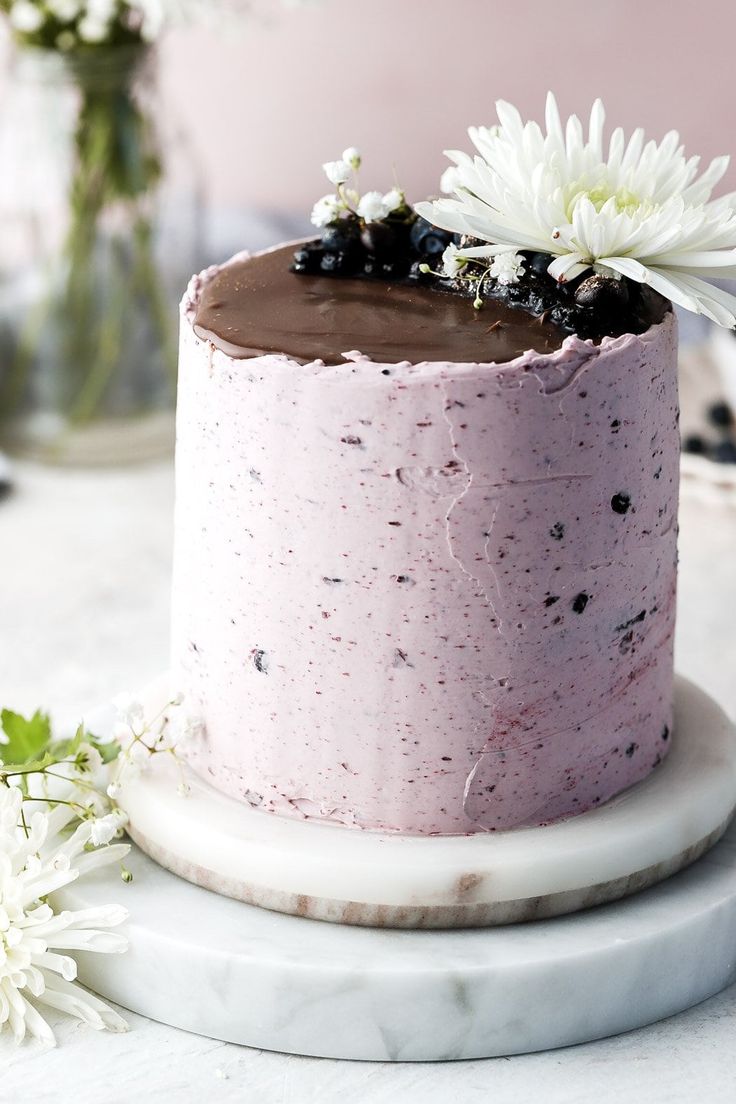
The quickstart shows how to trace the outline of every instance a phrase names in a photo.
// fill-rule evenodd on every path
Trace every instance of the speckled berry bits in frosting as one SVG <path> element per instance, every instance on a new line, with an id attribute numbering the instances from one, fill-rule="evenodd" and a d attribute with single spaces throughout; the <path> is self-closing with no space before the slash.
<path id="1" fill-rule="evenodd" d="M 235 260 L 194 278 L 183 304 L 178 429 L 173 651 L 182 689 L 201 705 L 206 735 L 191 762 L 215 787 L 270 812 L 359 828 L 422 834 L 459 834 L 543 823 L 588 810 L 655 770 L 670 746 L 676 575 L 678 452 L 675 317 L 665 296 L 727 322 L 728 298 L 699 278 L 704 268 L 733 263 L 734 215 L 707 200 L 720 163 L 699 180 L 670 137 L 641 158 L 638 137 L 627 148 L 616 131 L 607 160 L 601 150 L 602 109 L 594 106 L 587 140 L 575 121 L 564 131 L 550 99 L 546 135 L 500 104 L 501 127 L 471 133 L 481 156 L 454 155 L 450 198 L 412 210 L 401 192 L 357 194 L 349 184 L 357 150 L 324 167 L 337 190 L 314 206 L 320 240 Z M 510 179 L 508 145 L 525 149 Z M 690 237 L 675 224 L 684 205 L 690 211 Z"/>

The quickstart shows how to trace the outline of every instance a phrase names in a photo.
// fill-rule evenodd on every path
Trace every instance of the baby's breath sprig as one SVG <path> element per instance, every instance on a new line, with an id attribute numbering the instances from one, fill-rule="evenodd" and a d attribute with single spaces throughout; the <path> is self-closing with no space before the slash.
<path id="1" fill-rule="evenodd" d="M 313 207 L 311 221 L 317 228 L 323 228 L 345 218 L 354 219 L 363 225 L 381 221 L 394 214 L 409 210 L 404 191 L 396 185 L 386 193 L 371 190 L 361 194 L 358 188 L 358 172 L 362 163 L 362 156 L 356 147 L 347 147 L 338 160 L 326 162 L 322 166 L 327 178 L 335 187 L 335 193 L 330 193 L 320 198 Z"/>
<path id="2" fill-rule="evenodd" d="M 77 966 L 73 952 L 122 953 L 127 948 L 126 936 L 109 931 L 126 921 L 128 911 L 116 904 L 55 912 L 52 894 L 91 871 L 119 862 L 123 882 L 132 882 L 133 875 L 123 862 L 130 845 L 113 841 L 122 836 L 127 817 L 118 804 L 120 772 L 160 753 L 172 754 L 184 773 L 179 751 L 202 734 L 202 723 L 189 712 L 181 695 L 174 695 L 154 718 L 147 722 L 143 706 L 125 694 L 115 700 L 117 722 L 109 740 L 98 739 L 82 723 L 70 739 L 55 738 L 49 716 L 38 709 L 29 719 L 7 709 L 0 712 L 0 989 L 0 1032 L 9 1027 L 18 1042 L 30 1034 L 53 1046 L 54 1035 L 43 1014 L 44 1006 L 69 1013 L 97 1030 L 126 1031 L 127 1025 L 111 1007 L 75 984 Z"/>
<path id="3" fill-rule="evenodd" d="M 517 283 L 525 273 L 524 256 L 512 249 L 497 253 L 490 264 L 483 263 L 487 258 L 487 253 L 484 248 L 472 247 L 462 248 L 451 242 L 442 253 L 442 267 L 439 271 L 432 269 L 429 264 L 421 264 L 420 271 L 425 275 L 432 275 L 446 279 L 451 279 L 456 283 L 466 283 L 470 291 L 474 293 L 473 307 L 477 310 L 481 310 L 483 303 L 482 293 L 488 279 L 505 286 Z"/>
<path id="4" fill-rule="evenodd" d="M 155 716 L 147 721 L 142 704 L 125 694 L 115 698 L 116 722 L 109 740 L 101 740 L 80 724 L 72 738 L 60 739 L 54 737 L 49 715 L 38 710 L 29 718 L 5 709 L 0 714 L 0 787 L 18 789 L 22 797 L 18 827 L 27 834 L 31 813 L 41 807 L 67 809 L 70 823 L 90 822 L 90 846 L 104 846 L 122 834 L 127 818 L 118 803 L 125 773 L 140 770 L 157 754 L 168 754 L 177 764 L 181 777 L 179 792 L 183 795 L 188 792 L 182 752 L 202 736 L 202 723 L 185 705 L 183 695 L 175 694 Z M 130 880 L 131 874 L 122 868 L 123 880 Z"/>
<path id="5" fill-rule="evenodd" d="M 184 797 L 190 790 L 186 780 L 183 753 L 193 747 L 201 740 L 204 730 L 201 718 L 190 710 L 182 693 L 176 693 L 152 718 L 146 719 L 144 706 L 127 694 L 118 695 L 113 704 L 117 713 L 117 720 L 113 733 L 120 750 L 115 777 L 107 788 L 107 796 L 115 800 L 120 796 L 126 775 L 134 774 L 147 767 L 155 756 L 163 754 L 170 756 L 176 764 L 180 773 L 179 794 Z"/>

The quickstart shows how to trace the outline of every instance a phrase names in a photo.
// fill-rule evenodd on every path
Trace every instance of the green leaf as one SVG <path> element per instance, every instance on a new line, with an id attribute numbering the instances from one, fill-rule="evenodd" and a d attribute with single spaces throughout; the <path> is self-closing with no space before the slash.
<path id="1" fill-rule="evenodd" d="M 51 727 L 49 715 L 37 710 L 30 719 L 5 708 L 0 714 L 0 724 L 8 739 L 7 743 L 0 745 L 0 761 L 6 764 L 22 765 L 41 758 L 50 743 Z"/>
<path id="2" fill-rule="evenodd" d="M 86 739 L 86 735 L 83 724 L 80 724 L 77 729 L 73 737 L 61 740 L 54 741 L 51 745 L 51 751 L 56 759 L 60 759 L 73 758 L 80 746 Z"/>
<path id="3" fill-rule="evenodd" d="M 101 755 L 103 763 L 107 765 L 117 759 L 121 750 L 120 745 L 116 740 L 106 743 L 101 742 L 93 737 L 89 736 L 88 741 L 98 752 Z"/>

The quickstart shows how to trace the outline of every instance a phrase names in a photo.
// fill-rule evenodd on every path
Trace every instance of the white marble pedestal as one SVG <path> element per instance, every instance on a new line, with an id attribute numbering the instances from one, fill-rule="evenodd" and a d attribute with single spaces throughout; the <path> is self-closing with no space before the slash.
<path id="1" fill-rule="evenodd" d="M 80 979 L 102 995 L 151 1018 L 221 1040 L 303 1055 L 370 1060 L 419 1061 L 475 1058 L 522 1053 L 589 1041 L 651 1023 L 706 999 L 736 978 L 736 825 L 707 853 L 673 876 L 622 900 L 569 915 L 517 924 L 434 931 L 338 924 L 273 911 L 207 891 L 163 869 L 135 847 L 129 864 L 135 879 L 127 886 L 108 868 L 54 895 L 56 907 L 84 908 L 114 900 L 129 908 L 130 951 L 123 957 L 78 953 Z M 503 893 L 492 893 L 493 877 L 480 881 L 486 905 L 522 901 L 511 860 L 521 861 L 526 884 L 550 868 L 549 892 L 560 893 L 561 877 L 580 905 L 585 884 L 596 889 L 611 882 L 617 850 L 626 869 L 650 881 L 663 878 L 665 861 L 683 866 L 721 835 L 736 800 L 736 759 L 733 727 L 706 695 L 680 680 L 677 693 L 676 736 L 672 752 L 659 771 L 608 806 L 562 825 L 502 834 L 529 842 L 505 855 L 501 834 L 478 841 L 486 862 L 496 862 Z M 290 858 L 282 837 L 258 836 L 255 843 L 225 849 L 228 863 L 245 854 L 249 886 L 254 870 L 269 871 L 268 851 L 277 884 L 292 878 L 301 866 L 321 887 L 315 899 L 328 902 L 327 872 L 345 889 L 348 857 L 313 825 L 297 825 L 310 836 L 319 861 L 310 867 L 306 850 Z M 426 884 L 433 864 L 419 855 L 420 871 L 412 877 L 407 859 L 421 842 L 439 858 L 443 876 L 453 871 L 452 840 L 405 841 L 412 851 L 386 855 L 387 885 L 357 851 L 357 887 L 373 885 L 385 904 L 403 869 L 414 890 Z M 203 827 L 197 803 L 175 798 L 180 804 L 153 808 L 153 830 L 183 833 L 183 849 L 188 843 L 187 808 L 197 832 Z M 160 792 L 137 788 L 137 798 L 166 795 L 165 778 L 152 776 Z M 567 862 L 558 863 L 545 841 L 557 839 Z M 220 809 L 221 819 L 209 828 L 215 834 L 233 826 Z M 473 840 L 456 840 L 465 863 Z"/>
<path id="2" fill-rule="evenodd" d="M 574 1044 L 622 1032 L 663 1018 L 706 999 L 736 978 L 736 828 L 731 828 L 715 847 L 687 870 L 626 900 L 560 918 L 496 928 L 455 931 L 402 931 L 337 925 L 275 913 L 213 894 L 175 877 L 135 849 L 130 861 L 134 882 L 125 887 L 114 871 L 104 870 L 57 895 L 56 904 L 79 907 L 117 900 L 129 907 L 131 948 L 125 956 L 78 954 L 81 980 L 103 995 L 151 1018 L 217 1039 L 298 1054 L 370 1060 L 418 1061 L 507 1055 Z"/>

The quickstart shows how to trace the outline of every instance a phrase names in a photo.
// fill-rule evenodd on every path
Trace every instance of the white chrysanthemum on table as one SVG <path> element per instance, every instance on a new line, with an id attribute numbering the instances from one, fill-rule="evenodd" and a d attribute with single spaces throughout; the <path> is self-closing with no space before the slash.
<path id="1" fill-rule="evenodd" d="M 128 845 L 116 844 L 89 851 L 95 831 L 95 821 L 83 821 L 67 838 L 59 835 L 77 816 L 67 805 L 58 805 L 49 813 L 33 809 L 16 787 L 0 786 L 0 1030 L 8 1025 L 18 1042 L 29 1034 L 52 1046 L 56 1039 L 41 1010 L 44 1006 L 73 1015 L 97 1030 L 126 1031 L 125 1021 L 105 1003 L 76 984 L 77 969 L 72 953 L 79 950 L 101 953 L 121 953 L 128 947 L 126 937 L 111 931 L 128 917 L 125 908 L 114 905 L 55 913 L 46 898 L 90 870 L 119 860 L 129 851 Z"/>
<path id="2" fill-rule="evenodd" d="M 440 227 L 487 243 L 459 253 L 479 260 L 522 250 L 552 254 L 549 274 L 560 281 L 573 279 L 589 269 L 646 284 L 685 309 L 700 313 L 727 327 L 736 326 L 736 297 L 703 280 L 736 276 L 736 193 L 711 201 L 711 193 L 728 166 L 728 157 L 717 157 L 700 176 L 698 157 L 686 158 L 677 133 L 671 130 L 659 144 L 647 140 L 639 128 L 627 142 L 621 127 L 613 131 L 606 151 L 603 142 L 604 106 L 597 100 L 592 108 L 587 137 L 577 116 L 571 116 L 563 126 L 554 96 L 547 96 L 546 134 L 536 122 L 524 123 L 515 107 L 502 101 L 497 104 L 499 125 L 468 130 L 478 154 L 447 151 L 454 165 L 443 177 L 442 186 L 454 196 L 415 205 L 420 215 Z"/>

